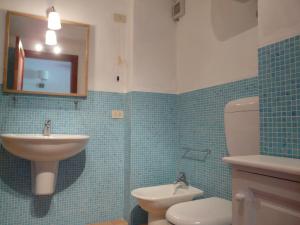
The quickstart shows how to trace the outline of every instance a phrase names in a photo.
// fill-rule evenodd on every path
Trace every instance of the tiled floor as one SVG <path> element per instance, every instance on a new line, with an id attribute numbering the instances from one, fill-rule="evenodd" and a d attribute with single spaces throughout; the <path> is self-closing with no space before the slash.
<path id="1" fill-rule="evenodd" d="M 107 221 L 99 223 L 93 224 L 88 224 L 91 225 L 128 225 L 128 223 L 124 220 L 120 219 L 120 220 Z"/>

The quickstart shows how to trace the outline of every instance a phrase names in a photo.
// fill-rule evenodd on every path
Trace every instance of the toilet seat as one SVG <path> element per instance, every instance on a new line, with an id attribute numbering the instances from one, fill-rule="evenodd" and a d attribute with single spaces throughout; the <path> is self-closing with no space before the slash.
<path id="1" fill-rule="evenodd" d="M 215 197 L 198 200 L 181 203 L 174 205 L 167 210 L 166 216 L 167 220 L 173 224 L 178 225 L 231 225 L 232 221 L 232 205 L 231 201 Z"/>

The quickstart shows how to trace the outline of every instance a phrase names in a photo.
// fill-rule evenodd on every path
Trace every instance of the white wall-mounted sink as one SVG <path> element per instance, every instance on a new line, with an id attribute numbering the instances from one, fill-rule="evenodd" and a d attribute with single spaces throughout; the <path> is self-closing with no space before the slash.
<path id="1" fill-rule="evenodd" d="M 89 136 L 83 135 L 74 135 L 54 134 L 49 136 L 45 136 L 37 134 L 2 134 L 0 136 L 1 142 L 5 149 L 12 154 L 24 159 L 31 160 L 32 188 L 33 193 L 37 195 L 48 195 L 54 193 L 58 168 L 59 160 L 63 160 L 73 156 L 81 152 L 85 147 L 89 140 Z"/>
<path id="2" fill-rule="evenodd" d="M 136 198 L 139 204 L 142 208 L 148 212 L 148 225 L 163 225 L 168 223 L 165 220 L 165 214 L 168 208 L 173 205 L 181 202 L 190 201 L 194 198 L 203 195 L 203 191 L 199 189 L 195 188 L 191 186 L 181 187 L 180 184 L 168 184 L 164 185 L 149 187 L 139 188 L 132 191 L 131 195 Z"/>
<path id="3" fill-rule="evenodd" d="M 87 143 L 90 137 L 83 135 L 76 135 L 54 134 L 49 136 L 45 136 L 37 134 L 4 134 L 0 136 L 1 141 L 6 150 L 15 155 L 28 160 L 37 161 L 51 161 L 62 160 L 68 158 L 77 154 L 83 150 Z"/>

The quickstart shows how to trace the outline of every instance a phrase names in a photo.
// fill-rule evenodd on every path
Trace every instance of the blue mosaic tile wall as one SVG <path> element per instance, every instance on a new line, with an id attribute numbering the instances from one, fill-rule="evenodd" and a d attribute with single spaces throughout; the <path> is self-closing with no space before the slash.
<path id="1" fill-rule="evenodd" d="M 124 167 L 124 201 L 123 214 L 124 218 L 126 221 L 130 221 L 130 215 L 131 209 L 130 205 L 131 197 L 130 181 L 131 177 L 131 110 L 132 102 L 131 104 L 132 98 L 131 100 L 130 94 L 127 94 L 125 102 L 126 102 L 125 107 L 125 113 L 126 117 L 125 124 L 126 122 L 125 129 L 125 138 Z"/>
<path id="2" fill-rule="evenodd" d="M 87 100 L 80 99 L 77 110 L 74 105 L 74 99 L 53 97 L 17 96 L 15 103 L 10 95 L 0 94 L 0 133 L 41 133 L 45 119 L 51 119 L 53 123 L 53 133 L 87 134 L 92 137 L 85 151 L 70 159 L 61 162 L 56 193 L 52 198 L 38 198 L 31 195 L 30 178 L 30 163 L 9 154 L 4 149 L 0 149 L 0 223 L 7 225 L 23 224 L 38 225 L 80 225 L 123 217 L 135 225 L 148 222 L 146 213 L 137 206 L 137 202 L 130 196 L 130 191 L 138 187 L 150 186 L 173 182 L 178 171 L 185 171 L 191 184 L 203 190 L 206 196 L 216 196 L 231 199 L 231 169 L 221 161 L 227 152 L 224 130 L 223 110 L 226 103 L 239 98 L 260 95 L 261 121 L 261 154 L 277 155 L 300 158 L 300 142 L 299 138 L 300 122 L 300 86 L 300 38 L 298 36 L 259 49 L 259 78 L 253 78 L 177 95 L 135 92 L 124 94 L 97 92 L 90 92 Z M 212 152 L 204 162 L 181 159 L 185 148 L 204 150 L 209 148 Z M 122 120 L 111 120 L 111 109 L 124 109 L 126 118 Z"/>
<path id="3" fill-rule="evenodd" d="M 131 113 L 130 124 L 131 128 L 130 143 L 131 148 L 130 159 L 130 190 L 140 187 L 151 186 L 162 184 L 170 183 L 174 182 L 176 175 L 176 155 L 177 147 L 176 116 L 176 95 L 167 94 L 149 93 L 133 92 L 128 94 L 129 102 L 129 106 Z M 129 208 L 131 208 L 130 217 L 132 224 L 138 224 L 147 223 L 147 215 L 137 206 L 137 202 L 130 196 L 130 204 Z"/>
<path id="4" fill-rule="evenodd" d="M 261 48 L 259 50 L 259 85 L 261 128 L 261 154 L 282 156 L 296 158 L 300 158 L 300 36 L 296 36 Z"/>
<path id="5" fill-rule="evenodd" d="M 30 162 L 13 156 L 3 149 L 0 150 L 0 224 L 11 225 L 19 224 L 42 225 L 80 225 L 119 218 L 131 220 L 133 224 L 138 224 L 142 221 L 147 221 L 147 215 L 136 204 L 130 193 L 133 188 L 173 182 L 175 178 L 175 167 L 177 142 L 175 125 L 176 113 L 176 95 L 134 92 L 127 94 L 123 94 L 99 92 L 90 92 L 87 100 L 80 99 L 76 110 L 73 99 L 67 98 L 27 96 L 16 96 L 16 102 L 13 101 L 13 96 L 0 93 L 0 133 L 41 133 L 45 119 L 51 119 L 53 124 L 53 133 L 88 134 L 91 138 L 86 150 L 73 158 L 61 162 L 60 166 L 56 194 L 51 198 L 37 198 L 31 194 L 30 171 Z M 111 120 L 111 109 L 123 109 L 125 113 L 125 120 Z"/>
<path id="6" fill-rule="evenodd" d="M 185 171 L 191 184 L 192 185 L 201 189 L 205 192 L 205 197 L 214 196 L 222 197 L 227 199 L 231 199 L 231 172 L 230 167 L 222 162 L 222 157 L 226 156 L 227 150 L 224 129 L 224 107 L 227 102 L 241 98 L 258 95 L 258 78 L 252 78 L 244 80 L 185 93 L 178 96 L 177 101 L 177 106 L 178 112 L 177 116 L 179 136 L 179 146 L 177 166 L 177 171 Z M 199 150 L 211 149 L 211 153 L 204 162 L 182 159 L 181 158 L 185 151 L 184 147 Z"/>
<path id="7" fill-rule="evenodd" d="M 20 159 L 9 154 L 4 149 L 0 149 L 0 225 L 9 225 L 23 224 L 30 225 L 81 225 L 123 217 L 124 197 L 124 142 L 125 120 L 111 120 L 111 109 L 124 109 L 125 99 L 125 94 L 97 92 L 89 92 L 88 100 L 79 100 L 78 109 L 75 111 L 74 99 L 67 98 L 24 96 L 17 96 L 15 104 L 11 95 L 0 94 L 0 133 L 41 133 L 45 119 L 51 119 L 53 123 L 53 133 L 80 134 L 86 134 L 91 137 L 86 150 L 74 157 L 60 163 L 56 193 L 52 198 L 46 197 L 36 197 L 31 194 L 30 173 L 30 162 Z"/>

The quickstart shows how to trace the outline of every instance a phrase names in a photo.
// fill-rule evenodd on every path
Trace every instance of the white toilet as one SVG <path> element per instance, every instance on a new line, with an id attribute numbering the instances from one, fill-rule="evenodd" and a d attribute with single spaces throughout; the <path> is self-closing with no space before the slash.
<path id="1" fill-rule="evenodd" d="M 254 155 L 259 154 L 259 97 L 250 97 L 229 102 L 225 107 L 224 113 L 225 133 L 228 151 L 231 156 L 240 155 Z M 231 201 L 215 197 L 176 204 L 169 208 L 166 214 L 166 217 L 169 222 L 175 225 L 231 225 L 232 217 L 232 206 Z"/>

